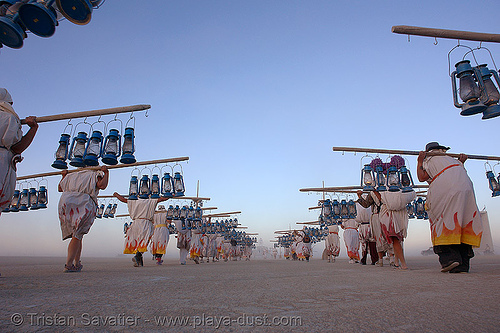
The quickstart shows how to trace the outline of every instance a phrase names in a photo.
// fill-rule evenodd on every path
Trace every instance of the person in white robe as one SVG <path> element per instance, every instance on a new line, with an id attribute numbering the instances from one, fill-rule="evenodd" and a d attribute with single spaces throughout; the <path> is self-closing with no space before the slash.
<path id="1" fill-rule="evenodd" d="M 152 199 L 141 199 L 133 200 L 127 199 L 116 192 L 113 195 L 120 201 L 127 204 L 130 217 L 133 221 L 131 228 L 128 230 L 123 254 L 136 254 L 132 259 L 135 268 L 144 266 L 142 253 L 146 252 L 148 248 L 148 245 L 153 234 L 153 219 L 155 214 L 156 206 L 159 202 L 168 200 L 168 198 L 163 197 Z"/>
<path id="2" fill-rule="evenodd" d="M 0 213 L 10 205 L 15 188 L 16 180 L 16 163 L 21 161 L 20 154 L 26 150 L 33 140 L 38 129 L 38 125 L 36 121 L 36 117 L 32 116 L 26 118 L 26 123 L 30 128 L 27 133 L 23 136 L 21 125 L 21 121 L 19 117 L 12 107 L 13 103 L 12 97 L 5 88 L 0 88 Z"/>
<path id="3" fill-rule="evenodd" d="M 201 263 L 200 262 L 200 258 L 202 255 L 204 240 L 202 239 L 203 235 L 201 228 L 196 225 L 198 224 L 196 223 L 192 223 L 197 226 L 191 230 L 191 240 L 189 253 L 190 255 L 190 259 L 193 260 L 197 264 Z"/>
<path id="4" fill-rule="evenodd" d="M 328 228 L 328 235 L 325 240 L 325 247 L 327 251 L 328 258 L 328 262 L 331 263 L 335 262 L 336 257 L 338 257 L 340 253 L 340 247 L 339 228 L 337 224 L 333 225 L 329 225 Z"/>
<path id="5" fill-rule="evenodd" d="M 372 210 L 369 208 L 365 208 L 357 201 L 356 206 L 357 214 L 355 218 L 359 225 L 358 230 L 361 247 L 361 258 L 360 263 L 365 266 L 366 264 L 368 253 L 370 254 L 372 265 L 374 265 L 378 260 L 378 253 L 376 247 L 376 242 L 372 235 L 370 226 L 370 222 L 372 215 Z"/>
<path id="6" fill-rule="evenodd" d="M 442 272 L 459 273 L 468 272 L 470 267 L 470 259 L 474 256 L 473 247 L 480 247 L 483 228 L 480 213 L 477 206 L 473 185 L 463 165 L 468 157 L 464 154 L 460 154 L 458 159 L 445 155 L 431 156 L 427 153 L 444 153 L 450 148 L 443 146 L 436 142 L 431 142 L 426 145 L 426 150 L 420 152 L 417 161 L 417 175 L 420 182 L 426 181 L 430 184 L 427 192 L 426 207 L 429 217 L 431 236 L 434 252 L 438 254 Z"/>
<path id="7" fill-rule="evenodd" d="M 191 230 L 187 228 L 184 222 L 180 219 L 175 219 L 173 220 L 177 230 L 177 247 L 179 250 L 179 257 L 181 265 L 186 265 L 186 260 L 189 253 L 190 246 L 191 240 Z"/>
<path id="8" fill-rule="evenodd" d="M 222 234 L 218 233 L 216 235 L 216 258 L 215 256 L 216 261 L 218 261 L 223 257 L 224 251 L 224 237 Z"/>
<path id="9" fill-rule="evenodd" d="M 408 214 L 406 209 L 407 205 L 415 199 L 416 195 L 413 189 L 411 192 L 403 193 L 402 191 L 392 192 L 388 191 L 380 192 L 382 205 L 380 211 L 379 216 L 382 232 L 388 243 L 393 245 L 393 248 L 396 261 L 395 267 L 405 270 L 408 268 L 405 260 L 403 246 L 402 244 L 407 235 L 408 221 Z M 399 267 L 397 264 L 399 261 Z"/>
<path id="10" fill-rule="evenodd" d="M 358 223 L 355 219 L 347 219 L 342 221 L 341 228 L 344 229 L 343 237 L 349 259 L 349 263 L 353 264 L 354 263 L 358 263 L 360 259 L 359 256 L 359 244 Z"/>
<path id="11" fill-rule="evenodd" d="M 80 260 L 82 249 L 82 240 L 84 235 L 88 233 L 95 220 L 97 209 L 97 196 L 99 192 L 107 187 L 109 176 L 109 172 L 106 166 L 102 166 L 100 171 L 94 170 L 83 170 L 71 173 L 66 170 L 62 170 L 62 178 L 58 185 L 58 189 L 62 194 L 59 201 L 58 212 L 63 240 L 72 239 L 68 245 L 67 258 L 65 265 L 64 272 L 79 272 L 83 267 Z"/>
<path id="12" fill-rule="evenodd" d="M 153 234 L 150 241 L 150 251 L 154 257 L 157 265 L 162 265 L 163 261 L 162 258 L 166 253 L 167 248 L 170 234 L 168 227 L 172 220 L 167 220 L 167 211 L 163 205 L 159 205 L 158 209 L 154 215 L 153 222 Z"/>

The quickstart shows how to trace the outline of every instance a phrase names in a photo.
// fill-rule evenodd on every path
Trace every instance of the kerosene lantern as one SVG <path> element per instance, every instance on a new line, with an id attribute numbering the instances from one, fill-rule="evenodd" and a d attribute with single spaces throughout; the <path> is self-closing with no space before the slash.
<path id="1" fill-rule="evenodd" d="M 158 174 L 153 174 L 151 180 L 151 198 L 160 198 L 160 180 Z"/>
<path id="2" fill-rule="evenodd" d="M 174 196 L 177 197 L 184 196 L 185 188 L 183 178 L 180 172 L 175 172 L 174 175 L 174 189 L 175 193 Z"/>
<path id="3" fill-rule="evenodd" d="M 163 175 L 162 179 L 161 188 L 161 193 L 163 197 L 169 197 L 167 198 L 173 197 L 174 187 L 173 182 L 174 184 L 173 179 L 170 175 L 171 174 L 167 172 Z"/>
<path id="4" fill-rule="evenodd" d="M 26 32 L 26 28 L 24 24 L 21 20 L 18 14 L 18 9 L 24 4 L 19 1 L 9 1 L 12 5 L 8 6 L 7 10 L 4 16 L 0 16 L 0 43 L 11 48 L 18 49 L 23 46 L 23 40 L 27 37 Z"/>
<path id="5" fill-rule="evenodd" d="M 376 179 L 377 185 L 376 189 L 378 192 L 382 192 L 387 190 L 386 186 L 385 185 L 385 178 L 383 170 L 384 169 L 382 165 L 378 165 L 375 167 Z"/>
<path id="6" fill-rule="evenodd" d="M 26 188 L 21 191 L 21 193 L 19 201 L 19 211 L 28 211 L 29 205 L 30 204 L 29 199 L 29 190 Z"/>
<path id="7" fill-rule="evenodd" d="M 110 203 L 109 203 L 106 208 L 104 212 L 103 217 L 106 218 L 111 217 L 109 216 L 112 208 L 112 204 Z"/>
<path id="8" fill-rule="evenodd" d="M 95 6 L 94 3 L 99 3 L 103 0 L 98 1 L 94 0 L 55 0 L 60 13 L 69 21 L 75 24 L 80 25 L 84 25 L 90 22 L 91 18 L 92 11 Z"/>
<path id="9" fill-rule="evenodd" d="M 38 205 L 38 201 L 37 190 L 33 187 L 32 186 L 29 190 L 29 194 L 28 198 L 29 200 L 29 204 L 30 210 L 35 210 L 39 209 Z"/>
<path id="10" fill-rule="evenodd" d="M 347 206 L 347 202 L 346 199 L 342 199 L 340 203 L 340 215 L 342 219 L 348 219 L 349 217 L 349 211 Z"/>
<path id="11" fill-rule="evenodd" d="M 351 199 L 347 202 L 348 214 L 349 218 L 352 219 L 356 218 L 357 212 L 355 200 Z"/>
<path id="12" fill-rule="evenodd" d="M 367 192 L 375 190 L 374 189 L 375 182 L 374 179 L 374 171 L 370 165 L 371 164 L 365 164 L 362 170 L 361 175 L 361 186 L 363 187 L 363 191 Z"/>
<path id="13" fill-rule="evenodd" d="M 104 213 L 105 207 L 105 206 L 106 205 L 102 204 L 98 207 L 96 214 L 97 219 L 98 218 L 102 218 Z"/>
<path id="14" fill-rule="evenodd" d="M 131 176 L 130 184 L 129 189 L 129 194 L 128 199 L 133 200 L 137 200 L 138 198 L 138 190 L 139 192 L 138 185 L 138 180 L 137 176 Z"/>
<path id="15" fill-rule="evenodd" d="M 19 17 L 28 30 L 29 30 L 34 34 L 40 37 L 51 37 L 55 32 L 56 27 L 58 24 L 56 11 L 52 6 L 56 0 L 41 1 L 33 0 L 22 5 L 19 9 Z"/>
<path id="16" fill-rule="evenodd" d="M 496 197 L 496 196 L 500 195 L 500 185 L 493 172 L 494 171 L 486 171 L 486 176 L 488 180 L 490 190 L 492 191 L 492 197 Z"/>
<path id="17" fill-rule="evenodd" d="M 332 207 L 330 199 L 326 199 L 321 203 L 321 217 L 322 215 L 325 219 L 329 218 L 332 213 Z"/>
<path id="18" fill-rule="evenodd" d="M 196 207 L 195 212 L 195 219 L 201 220 L 203 215 L 203 211 L 202 211 L 201 207 Z"/>
<path id="19" fill-rule="evenodd" d="M 484 111 L 486 107 L 480 100 L 480 94 L 481 96 L 480 88 L 476 82 L 482 85 L 482 81 L 477 78 L 469 60 L 463 60 L 455 64 L 456 70 L 451 75 L 453 94 L 454 106 L 463 110 L 459 113 L 464 116 L 472 115 L 480 113 Z M 456 79 L 459 79 L 459 89 L 457 89 Z M 461 104 L 458 99 L 458 93 L 463 102 Z"/>
<path id="20" fill-rule="evenodd" d="M 20 201 L 20 194 L 21 194 L 20 190 L 18 190 L 16 189 L 13 194 L 10 204 L 10 209 L 9 207 L 10 212 L 17 212 L 19 211 Z"/>
<path id="21" fill-rule="evenodd" d="M 55 154 L 55 160 L 52 164 L 52 168 L 53 167 L 57 169 L 66 169 L 68 168 L 66 160 L 67 160 L 68 156 L 69 143 L 70 139 L 70 134 L 62 133 L 59 142 L 59 146 Z"/>
<path id="22" fill-rule="evenodd" d="M 114 165 L 118 164 L 118 158 L 121 153 L 121 137 L 117 129 L 110 129 L 109 133 L 106 137 L 103 146 L 102 158 L 102 162 L 108 165 Z"/>
<path id="23" fill-rule="evenodd" d="M 174 219 L 180 219 L 181 211 L 181 207 L 180 209 L 179 205 L 176 205 L 174 209 L 174 213 L 173 215 Z"/>
<path id="24" fill-rule="evenodd" d="M 99 159 L 102 154 L 102 145 L 103 137 L 101 131 L 95 130 L 92 134 L 87 143 L 83 159 L 85 165 L 90 166 L 99 166 Z"/>
<path id="25" fill-rule="evenodd" d="M 333 199 L 332 204 L 332 219 L 336 220 L 341 218 L 341 209 L 339 201 L 337 199 Z"/>
<path id="26" fill-rule="evenodd" d="M 425 203 L 421 196 L 415 200 L 415 214 L 418 220 L 419 219 L 424 219 L 425 217 Z"/>
<path id="27" fill-rule="evenodd" d="M 489 69 L 485 63 L 475 67 L 476 76 L 481 78 L 483 85 L 481 85 L 485 88 L 481 90 L 481 94 L 480 99 L 487 108 L 483 112 L 482 119 L 490 119 L 495 117 L 500 116 L 500 105 L 498 105 L 500 98 L 500 93 L 497 87 L 500 87 L 500 78 L 497 72 Z M 496 87 L 494 83 L 491 78 L 492 74 L 495 79 L 497 85 Z"/>
<path id="28" fill-rule="evenodd" d="M 112 206 L 110 211 L 108 215 L 109 218 L 114 218 L 114 217 L 116 213 L 117 208 L 117 204 L 115 202 Z"/>
<path id="29" fill-rule="evenodd" d="M 413 202 L 411 202 L 407 204 L 406 208 L 409 220 L 415 218 L 415 208 Z"/>
<path id="30" fill-rule="evenodd" d="M 71 160 L 69 164 L 72 166 L 77 167 L 85 167 L 86 165 L 83 159 L 85 152 L 86 145 L 87 139 L 87 133 L 85 132 L 79 132 L 73 139 L 71 146 L 70 151 Z"/>
<path id="31" fill-rule="evenodd" d="M 48 202 L 48 198 L 47 189 L 44 185 L 40 186 L 38 191 L 37 192 L 37 204 L 38 208 L 43 209 L 47 208 Z"/>
<path id="32" fill-rule="evenodd" d="M 391 165 L 388 169 L 387 172 L 387 186 L 389 191 L 392 192 L 396 192 L 400 190 L 400 183 L 399 172 L 396 166 Z"/>
<path id="33" fill-rule="evenodd" d="M 403 166 L 400 167 L 399 171 L 400 179 L 400 183 L 402 188 L 402 192 L 404 193 L 411 192 L 413 189 L 414 184 L 412 178 L 410 171 L 407 167 L 403 165 Z"/>
<path id="34" fill-rule="evenodd" d="M 141 177 L 139 187 L 139 198 L 144 199 L 145 199 L 149 198 L 150 192 L 150 180 L 148 175 L 146 174 Z"/>
<path id="35" fill-rule="evenodd" d="M 125 132 L 123 136 L 123 140 L 122 155 L 120 162 L 126 164 L 131 164 L 136 162 L 136 160 L 133 154 L 134 154 L 135 150 L 134 139 L 134 129 L 130 127 L 126 128 L 125 127 Z"/>

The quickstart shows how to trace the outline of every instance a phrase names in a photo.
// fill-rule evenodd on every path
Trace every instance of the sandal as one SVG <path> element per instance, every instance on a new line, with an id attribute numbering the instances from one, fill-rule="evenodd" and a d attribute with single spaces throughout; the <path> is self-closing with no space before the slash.
<path id="1" fill-rule="evenodd" d="M 64 267 L 64 271 L 63 271 L 64 273 L 77 272 L 77 268 L 73 265 L 69 266 L 65 264 Z"/>
<path id="2" fill-rule="evenodd" d="M 81 263 L 81 261 L 79 261 L 77 265 L 75 267 L 76 271 L 79 272 L 82 270 L 83 266 Z"/>

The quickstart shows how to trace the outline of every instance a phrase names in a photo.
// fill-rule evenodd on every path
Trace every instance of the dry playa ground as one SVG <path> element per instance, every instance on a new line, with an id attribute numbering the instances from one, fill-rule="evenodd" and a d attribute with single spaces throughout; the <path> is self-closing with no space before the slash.
<path id="1" fill-rule="evenodd" d="M 471 272 L 467 274 L 440 273 L 436 256 L 408 258 L 409 271 L 396 270 L 387 265 L 381 267 L 348 263 L 347 259 L 339 259 L 334 264 L 317 259 L 308 263 L 283 260 L 260 260 L 195 264 L 191 260 L 185 267 L 173 260 L 168 260 L 161 266 L 157 266 L 147 255 L 144 267 L 134 268 L 130 257 L 108 258 L 83 258 L 84 270 L 79 273 L 62 273 L 64 258 L 0 257 L 0 332 L 90 332 L 94 331 L 185 332 L 197 331 L 248 332 L 252 331 L 305 332 L 500 332 L 500 255 L 477 256 L 471 260 Z"/>

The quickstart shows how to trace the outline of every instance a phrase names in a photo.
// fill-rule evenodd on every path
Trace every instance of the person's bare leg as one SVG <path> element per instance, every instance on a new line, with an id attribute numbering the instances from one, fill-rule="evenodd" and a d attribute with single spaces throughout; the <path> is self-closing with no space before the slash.
<path id="1" fill-rule="evenodd" d="M 80 261 L 82 249 L 82 243 L 83 239 L 79 240 L 78 239 L 78 244 L 77 251 L 75 256 L 74 261 L 75 266 L 78 266 Z"/>
<path id="2" fill-rule="evenodd" d="M 400 242 L 397 238 L 393 238 L 393 244 L 395 257 L 398 261 L 399 259 L 401 269 L 407 269 L 406 261 L 405 261 L 403 249 Z"/>
<path id="3" fill-rule="evenodd" d="M 72 237 L 70 242 L 68 246 L 67 262 L 66 263 L 67 267 L 72 267 L 70 266 L 74 264 L 73 263 L 77 254 L 79 246 L 81 250 L 81 241 L 76 238 Z"/>

